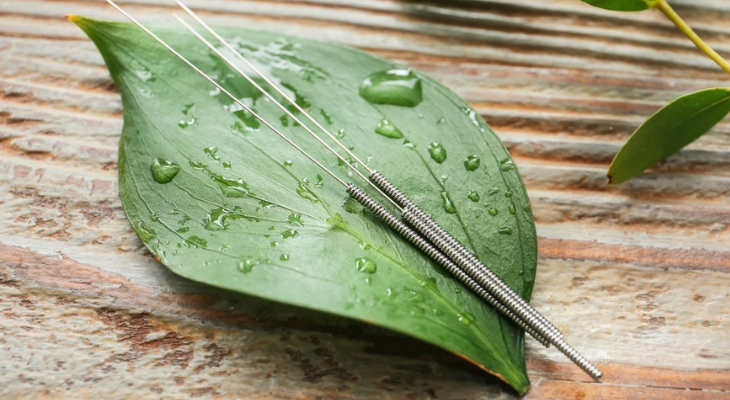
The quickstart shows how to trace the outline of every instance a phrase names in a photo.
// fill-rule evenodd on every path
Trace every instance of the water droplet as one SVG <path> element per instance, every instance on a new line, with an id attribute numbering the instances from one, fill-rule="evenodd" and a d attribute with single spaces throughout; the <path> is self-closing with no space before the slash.
<path id="1" fill-rule="evenodd" d="M 371 245 L 363 241 L 358 241 L 359 247 L 364 250 L 369 250 L 371 249 Z"/>
<path id="2" fill-rule="evenodd" d="M 155 222 L 159 221 L 159 216 L 153 212 L 150 215 L 150 219 Z"/>
<path id="3" fill-rule="evenodd" d="M 398 139 L 404 137 L 403 133 L 394 125 L 386 119 L 382 119 L 379 124 L 375 131 L 377 133 L 386 137 Z"/>
<path id="4" fill-rule="evenodd" d="M 463 291 L 463 289 L 456 287 L 458 288 L 454 288 L 454 292 L 457 294 L 461 294 Z"/>
<path id="5" fill-rule="evenodd" d="M 188 114 L 195 106 L 195 104 L 194 103 L 185 104 L 182 111 L 184 115 L 188 115 Z"/>
<path id="6" fill-rule="evenodd" d="M 438 142 L 434 142 L 429 145 L 428 150 L 430 154 L 432 159 L 439 164 L 443 163 L 446 160 L 447 156 L 445 148 Z"/>
<path id="7" fill-rule="evenodd" d="M 472 314 L 464 312 L 464 313 L 457 313 L 458 321 L 468 325 L 474 322 L 475 318 Z"/>
<path id="8" fill-rule="evenodd" d="M 474 125 L 479 128 L 479 130 L 483 132 L 484 130 L 482 126 L 481 127 L 480 119 L 481 119 L 477 113 L 472 109 L 468 107 L 466 107 L 462 109 L 462 110 L 472 123 Z"/>
<path id="9" fill-rule="evenodd" d="M 510 205 L 509 208 L 509 210 L 510 214 L 514 215 L 516 212 L 514 205 Z"/>
<path id="10" fill-rule="evenodd" d="M 510 227 L 501 227 L 498 229 L 498 233 L 504 235 L 511 235 L 513 231 L 512 230 Z"/>
<path id="11" fill-rule="evenodd" d="M 134 70 L 135 74 L 140 79 L 145 82 L 151 82 L 156 80 L 156 76 L 145 66 L 137 60 L 133 60 L 131 65 Z"/>
<path id="12" fill-rule="evenodd" d="M 222 208 L 218 208 L 211 211 L 204 219 L 204 229 L 212 231 L 219 231 L 228 229 L 229 224 L 228 219 L 230 215 L 228 210 Z"/>
<path id="13" fill-rule="evenodd" d="M 153 161 L 150 167 L 153 178 L 156 182 L 163 184 L 169 183 L 173 180 L 180 170 L 180 166 L 170 161 L 158 158 Z"/>
<path id="14" fill-rule="evenodd" d="M 440 192 L 443 202 L 443 208 L 447 213 L 452 214 L 456 212 L 456 210 L 447 192 L 445 191 Z"/>
<path id="15" fill-rule="evenodd" d="M 480 164 L 480 157 L 476 155 L 471 155 L 466 157 L 464 164 L 465 168 L 469 171 L 474 171 L 479 168 Z"/>
<path id="16" fill-rule="evenodd" d="M 231 169 L 232 167 L 232 165 L 230 161 L 224 161 L 223 163 L 222 161 L 222 166 L 227 169 Z"/>
<path id="17" fill-rule="evenodd" d="M 408 290 L 407 292 L 409 296 L 409 300 L 413 302 L 420 303 L 424 302 L 425 299 L 423 295 L 420 293 L 412 290 Z"/>
<path id="18" fill-rule="evenodd" d="M 440 118 L 436 121 L 436 124 L 440 124 L 445 122 L 445 118 L 442 117 Z"/>
<path id="19" fill-rule="evenodd" d="M 299 196 L 310 201 L 316 203 L 320 201 L 315 194 L 314 194 L 310 188 L 310 183 L 308 179 L 304 178 L 298 185 L 296 191 Z"/>
<path id="20" fill-rule="evenodd" d="M 343 139 L 346 135 L 346 133 L 344 129 L 339 129 L 336 134 L 336 137 L 339 139 Z"/>
<path id="21" fill-rule="evenodd" d="M 418 105 L 423 99 L 421 80 L 416 76 L 414 72 L 408 69 L 390 69 L 392 70 L 383 71 L 372 74 L 364 80 L 359 89 L 359 94 L 369 102 L 377 104 L 386 104 L 410 107 Z"/>
<path id="22" fill-rule="evenodd" d="M 302 215 L 301 214 L 292 212 L 288 217 L 288 223 L 291 225 L 299 226 L 303 226 L 303 223 L 301 219 Z"/>
<path id="23" fill-rule="evenodd" d="M 496 187 L 491 187 L 493 188 L 489 189 L 488 193 L 490 196 L 496 194 L 500 192 L 500 189 Z"/>
<path id="24" fill-rule="evenodd" d="M 283 254 L 278 258 L 282 261 L 288 261 L 290 257 L 289 256 L 288 254 Z"/>
<path id="25" fill-rule="evenodd" d="M 249 258 L 241 257 L 238 261 L 237 267 L 240 272 L 245 273 L 250 273 L 252 270 L 254 266 L 258 265 L 258 262 L 256 260 Z"/>
<path id="26" fill-rule="evenodd" d="M 282 232 L 281 236 L 285 239 L 298 237 L 299 236 L 299 232 L 295 230 L 291 229 L 289 229 Z"/>
<path id="27" fill-rule="evenodd" d="M 289 160 L 285 160 L 287 161 L 284 161 L 283 165 L 286 167 L 291 167 L 293 164 L 293 162 Z"/>
<path id="28" fill-rule="evenodd" d="M 320 113 L 327 123 L 327 124 L 332 125 L 333 123 L 332 119 L 330 114 L 325 111 L 324 109 L 320 109 Z"/>
<path id="29" fill-rule="evenodd" d="M 220 158 L 217 154 L 217 153 L 219 149 L 217 147 L 213 146 L 207 148 L 205 148 L 204 151 L 207 155 L 209 155 L 212 159 L 216 161 L 220 161 Z"/>
<path id="30" fill-rule="evenodd" d="M 492 207 L 491 206 L 488 210 L 489 214 L 493 216 L 496 216 L 498 214 L 498 210 L 496 208 Z"/>
<path id="31" fill-rule="evenodd" d="M 279 244 L 279 242 L 273 241 L 271 242 L 270 243 L 270 247 L 277 247 Z"/>
<path id="32" fill-rule="evenodd" d="M 207 248 L 208 243 L 205 239 L 195 236 L 191 236 L 186 239 L 185 240 L 185 244 L 189 247 L 200 247 Z"/>
<path id="33" fill-rule="evenodd" d="M 364 206 L 357 201 L 357 200 L 353 198 L 348 196 L 348 197 L 344 199 L 342 203 L 342 207 L 349 213 L 353 214 L 357 214 L 361 213 L 364 208 Z"/>
<path id="34" fill-rule="evenodd" d="M 509 158 L 503 159 L 505 160 L 500 161 L 501 166 L 501 170 L 506 172 L 514 169 L 515 167 L 513 161 Z"/>
<path id="35" fill-rule="evenodd" d="M 372 274 L 377 271 L 377 266 L 373 260 L 364 257 L 356 259 L 356 266 L 358 271 L 363 273 Z"/>
<path id="36" fill-rule="evenodd" d="M 197 120 L 197 118 L 195 117 L 191 117 L 190 119 L 186 120 L 181 120 L 178 122 L 178 126 L 181 128 L 185 129 L 195 124 Z"/>
<path id="37" fill-rule="evenodd" d="M 288 127 L 289 125 L 289 119 L 287 114 L 283 114 L 279 119 L 281 123 L 284 127 Z"/>
<path id="38" fill-rule="evenodd" d="M 404 147 L 410 150 L 414 150 L 416 148 L 416 144 L 407 139 L 404 139 L 403 143 Z"/>
<path id="39" fill-rule="evenodd" d="M 467 197 L 474 202 L 478 202 L 480 199 L 480 198 L 479 194 L 475 191 L 471 190 Z"/>
<path id="40" fill-rule="evenodd" d="M 143 222 L 136 223 L 136 231 L 141 240 L 146 243 L 156 238 L 156 234 L 154 230 L 146 226 Z"/>
<path id="41" fill-rule="evenodd" d="M 507 190 L 506 192 L 505 190 L 504 196 L 510 198 L 508 197 L 512 197 L 513 193 L 511 191 Z"/>

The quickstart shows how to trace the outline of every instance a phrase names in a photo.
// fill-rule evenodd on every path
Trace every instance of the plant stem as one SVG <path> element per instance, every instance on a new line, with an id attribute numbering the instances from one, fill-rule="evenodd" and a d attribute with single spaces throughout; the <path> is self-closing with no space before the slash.
<path id="1" fill-rule="evenodd" d="M 659 0 L 655 7 L 662 11 L 679 29 L 683 33 L 702 51 L 720 66 L 724 70 L 730 74 L 730 64 L 717 53 L 698 36 L 690 27 L 671 7 L 666 0 Z"/>

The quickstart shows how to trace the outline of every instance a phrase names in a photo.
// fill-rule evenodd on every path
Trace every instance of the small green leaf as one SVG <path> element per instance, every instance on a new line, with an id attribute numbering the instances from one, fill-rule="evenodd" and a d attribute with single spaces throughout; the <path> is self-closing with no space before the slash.
<path id="1" fill-rule="evenodd" d="M 124 209 L 133 227 L 152 253 L 171 270 L 190 279 L 260 297 L 362 320 L 424 340 L 460 355 L 505 380 L 521 394 L 530 386 L 525 367 L 523 332 L 484 303 L 424 255 L 347 197 L 344 188 L 225 96 L 133 25 L 71 17 L 96 43 L 121 94 L 124 108 L 124 123 L 119 152 L 119 188 Z M 221 28 L 220 32 L 287 91 L 289 95 L 340 137 L 344 144 L 398 185 L 527 300 L 535 279 L 536 235 L 527 193 L 506 149 L 482 119 L 452 92 L 422 74 L 354 49 L 270 33 Z M 156 33 L 235 94 L 345 180 L 349 170 L 289 118 L 181 27 L 151 26 Z"/>
<path id="2" fill-rule="evenodd" d="M 599 8 L 616 11 L 642 11 L 654 6 L 659 0 L 580 0 L 586 3 Z"/>
<path id="3" fill-rule="evenodd" d="M 615 157 L 608 171 L 609 183 L 618 184 L 638 175 L 654 164 L 677 152 L 690 143 L 708 131 L 730 112 L 730 88 L 712 88 L 681 96 L 658 111 L 642 124 L 624 145 Z"/>

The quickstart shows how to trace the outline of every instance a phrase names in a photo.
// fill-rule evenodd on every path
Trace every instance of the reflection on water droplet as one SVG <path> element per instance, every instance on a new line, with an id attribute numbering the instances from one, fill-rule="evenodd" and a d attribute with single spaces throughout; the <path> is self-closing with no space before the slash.
<path id="1" fill-rule="evenodd" d="M 291 229 L 289 229 L 282 232 L 281 236 L 285 239 L 298 237 L 299 236 L 299 232 L 295 230 Z"/>
<path id="2" fill-rule="evenodd" d="M 364 257 L 356 259 L 356 267 L 358 271 L 363 273 L 372 274 L 377 271 L 377 266 L 373 260 Z"/>
<path id="3" fill-rule="evenodd" d="M 238 261 L 237 266 L 238 270 L 243 273 L 250 273 L 252 270 L 254 266 L 258 265 L 257 261 L 253 259 L 244 257 L 240 257 Z"/>
<path id="4" fill-rule="evenodd" d="M 464 312 L 464 313 L 457 313 L 458 321 L 468 325 L 474 322 L 475 318 L 472 314 Z"/>
<path id="5" fill-rule="evenodd" d="M 150 167 L 152 175 L 154 180 L 159 183 L 164 184 L 171 182 L 179 172 L 181 168 L 177 164 L 170 161 L 158 158 L 153 161 Z"/>
<path id="6" fill-rule="evenodd" d="M 382 119 L 379 124 L 375 131 L 377 133 L 386 137 L 391 138 L 399 139 L 404 137 L 403 133 L 394 125 L 386 119 Z"/>
<path id="7" fill-rule="evenodd" d="M 320 201 L 315 194 L 314 194 L 310 188 L 310 183 L 308 179 L 304 178 L 298 185 L 296 191 L 299 196 L 310 201 L 316 203 Z"/>
<path id="8" fill-rule="evenodd" d="M 462 109 L 462 110 L 472 123 L 473 125 L 477 127 L 483 132 L 484 130 L 480 123 L 480 118 L 476 112 L 472 109 L 468 107 L 466 107 Z"/>
<path id="9" fill-rule="evenodd" d="M 301 214 L 292 212 L 288 217 L 288 223 L 291 225 L 299 226 L 303 226 L 303 223 L 301 219 L 302 215 Z"/>
<path id="10" fill-rule="evenodd" d="M 428 150 L 430 154 L 432 159 L 439 164 L 443 163 L 446 160 L 447 156 L 445 148 L 438 142 L 434 142 L 429 145 Z"/>
<path id="11" fill-rule="evenodd" d="M 480 199 L 480 198 L 479 194 L 475 191 L 471 190 L 467 197 L 474 202 L 478 202 Z"/>
<path id="12" fill-rule="evenodd" d="M 443 208 L 447 213 L 452 214 L 456 212 L 456 210 L 447 192 L 445 191 L 440 192 L 443 202 Z"/>
<path id="13" fill-rule="evenodd" d="M 509 208 L 509 210 L 510 214 L 514 215 L 516 212 L 514 205 L 510 205 Z"/>
<path id="14" fill-rule="evenodd" d="M 364 250 L 368 250 L 371 249 L 371 245 L 363 241 L 358 241 L 359 247 Z"/>
<path id="15" fill-rule="evenodd" d="M 178 126 L 181 128 L 185 129 L 195 124 L 197 120 L 197 118 L 195 117 L 191 117 L 190 119 L 186 120 L 181 120 L 178 122 Z"/>
<path id="16" fill-rule="evenodd" d="M 371 103 L 380 104 L 386 104 L 410 107 L 416 106 L 423 100 L 421 80 L 417 77 L 413 71 L 406 69 L 390 69 L 392 70 L 383 71 L 372 74 L 364 80 L 359 89 L 359 94 L 364 98 Z"/>
<path id="17" fill-rule="evenodd" d="M 470 155 L 465 158 L 464 164 L 465 168 L 469 171 L 474 171 L 479 168 L 480 164 L 480 157 L 476 155 Z"/>
<path id="18" fill-rule="evenodd" d="M 288 254 L 283 254 L 278 258 L 282 261 L 288 261 L 290 257 L 289 256 Z"/>
<path id="19" fill-rule="evenodd" d="M 513 231 L 512 230 L 511 228 L 507 227 L 500 227 L 498 230 L 499 234 L 506 235 L 511 235 Z"/>
<path id="20" fill-rule="evenodd" d="M 289 160 L 285 160 L 287 161 L 284 161 L 283 165 L 286 167 L 291 167 L 293 164 L 293 162 Z"/>
<path id="21" fill-rule="evenodd" d="M 279 242 L 273 241 L 271 242 L 270 243 L 270 247 L 277 247 L 279 244 Z"/>

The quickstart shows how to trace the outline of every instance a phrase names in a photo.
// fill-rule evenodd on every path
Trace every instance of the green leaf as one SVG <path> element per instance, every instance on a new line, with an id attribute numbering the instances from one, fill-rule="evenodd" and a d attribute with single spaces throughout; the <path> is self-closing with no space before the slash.
<path id="1" fill-rule="evenodd" d="M 615 157 L 609 168 L 608 173 L 609 183 L 618 184 L 640 174 L 646 169 L 678 151 L 708 131 L 730 112 L 730 88 L 711 88 L 681 96 L 655 113 L 638 128 L 624 145 Z"/>
<path id="2" fill-rule="evenodd" d="M 599 8 L 616 11 L 642 11 L 654 6 L 659 0 L 581 0 L 583 2 Z"/>
<path id="3" fill-rule="evenodd" d="M 70 18 L 95 41 L 123 98 L 124 122 L 119 154 L 119 187 L 125 211 L 138 235 L 161 262 L 180 275 L 215 286 L 369 322 L 415 337 L 452 351 L 500 377 L 522 394 L 530 387 L 524 363 L 523 333 L 348 197 L 343 187 L 245 112 L 239 111 L 209 84 L 137 28 L 128 24 L 95 21 L 74 16 Z M 535 276 L 536 236 L 529 201 L 519 174 L 501 142 L 477 114 L 448 89 L 417 72 L 354 49 L 274 34 L 236 29 L 221 29 L 221 33 L 286 89 L 323 124 L 338 134 L 346 145 L 389 178 L 468 246 L 515 290 L 529 300 Z M 240 97 L 341 177 L 347 177 L 348 170 L 282 113 L 180 27 L 154 26 L 154 31 Z M 370 87 L 392 79 L 401 79 L 379 88 Z"/>

